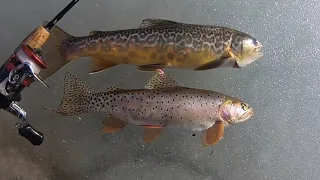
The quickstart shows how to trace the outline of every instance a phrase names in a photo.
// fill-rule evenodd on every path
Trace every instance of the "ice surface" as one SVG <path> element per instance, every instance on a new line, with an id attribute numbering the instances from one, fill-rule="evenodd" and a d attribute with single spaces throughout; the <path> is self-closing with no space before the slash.
<path id="1" fill-rule="evenodd" d="M 223 1 L 211 0 L 159 0 L 155 1 L 143 0 L 96 0 L 88 1 L 82 0 L 57 24 L 73 35 L 86 35 L 92 30 L 111 30 L 138 27 L 143 18 L 160 18 L 190 23 L 223 25 L 236 28 L 252 34 L 264 45 L 265 55 L 263 59 L 241 70 L 223 69 L 202 72 L 175 70 L 167 70 L 181 85 L 206 89 L 212 89 L 238 97 L 250 103 L 255 109 L 254 118 L 242 124 L 238 124 L 227 129 L 224 139 L 216 146 L 203 149 L 198 136 L 193 137 L 191 132 L 173 129 L 167 129 L 153 144 L 146 144 L 141 141 L 142 131 L 139 127 L 127 126 L 124 131 L 109 135 L 101 135 L 100 127 L 103 116 L 99 114 L 90 114 L 79 117 L 65 117 L 43 110 L 40 106 L 58 107 L 62 96 L 63 80 L 65 72 L 73 72 L 94 89 L 102 90 L 111 85 L 115 85 L 128 88 L 142 88 L 151 74 L 137 71 L 131 66 L 118 66 L 99 74 L 88 76 L 87 71 L 87 63 L 85 59 L 69 64 L 46 81 L 52 89 L 46 90 L 40 83 L 34 84 L 23 92 L 22 106 L 27 112 L 31 123 L 45 135 L 45 140 L 42 146 L 35 147 L 18 135 L 14 127 L 16 119 L 6 112 L 0 112 L 0 179 L 44 180 L 49 179 L 93 179 L 156 180 L 160 179 L 173 180 L 197 179 L 202 180 L 248 180 L 264 180 L 279 179 L 283 180 L 302 179 L 315 180 L 320 177 L 319 162 L 319 139 L 320 64 L 319 57 L 320 39 L 319 2 L 315 0 L 305 1 L 289 0 L 275 1 L 251 0 L 241 1 L 227 0 Z M 69 1 L 3 0 L 0 7 L 0 19 L 2 23 L 0 30 L 0 56 L 3 62 L 9 57 L 16 46 L 25 36 L 37 26 L 50 19 L 66 5 Z M 213 155 L 209 155 L 214 148 Z"/>

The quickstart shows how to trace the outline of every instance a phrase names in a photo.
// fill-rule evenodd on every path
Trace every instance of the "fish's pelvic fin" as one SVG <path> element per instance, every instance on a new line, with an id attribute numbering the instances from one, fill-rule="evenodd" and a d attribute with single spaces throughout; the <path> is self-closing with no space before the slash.
<path id="1" fill-rule="evenodd" d="M 149 18 L 147 19 L 143 19 L 140 25 L 139 24 L 139 28 L 156 27 L 163 26 L 176 25 L 181 24 L 181 23 L 169 20 L 159 19 L 155 19 Z"/>
<path id="2" fill-rule="evenodd" d="M 64 81 L 64 92 L 63 97 L 61 101 L 60 106 L 58 110 L 53 110 L 57 113 L 64 116 L 71 116 L 78 115 L 91 112 L 90 105 L 90 99 L 92 99 L 92 97 L 96 92 L 83 83 L 79 78 L 75 76 L 71 73 L 66 73 L 66 75 Z M 45 108 L 49 110 L 51 109 L 47 108 Z"/>
<path id="3" fill-rule="evenodd" d="M 146 142 L 151 142 L 155 140 L 163 131 L 163 127 L 157 127 L 157 128 L 145 126 L 144 131 L 144 135 L 143 140 Z"/>
<path id="4" fill-rule="evenodd" d="M 118 130 L 123 130 L 123 129 L 128 123 L 119 119 L 116 117 L 112 115 L 110 115 L 103 121 L 102 126 L 102 133 L 112 133 Z"/>
<path id="5" fill-rule="evenodd" d="M 234 65 L 233 63 L 231 66 L 232 58 L 228 57 L 229 58 L 224 58 L 217 60 L 212 61 L 202 65 L 194 69 L 195 70 L 206 70 L 213 69 L 221 67 L 233 67 Z"/>
<path id="6" fill-rule="evenodd" d="M 223 121 L 217 121 L 214 125 L 205 131 L 204 130 L 201 134 L 201 141 L 203 146 L 206 147 L 210 145 L 213 145 L 217 143 L 221 140 L 224 135 L 224 131 L 225 125 Z"/>
<path id="7" fill-rule="evenodd" d="M 139 125 L 143 127 L 152 129 L 163 128 L 163 126 L 147 125 Z"/>
<path id="8" fill-rule="evenodd" d="M 42 49 L 42 56 L 48 68 L 43 70 L 39 73 L 39 76 L 43 79 L 45 79 L 52 75 L 69 62 L 65 53 L 60 52 L 64 50 L 60 48 L 63 41 L 72 37 L 74 37 L 73 36 L 67 33 L 59 27 L 55 25 L 50 31 L 50 35 L 48 39 L 44 45 Z"/>
<path id="9" fill-rule="evenodd" d="M 91 66 L 89 72 L 89 74 L 94 74 L 99 73 L 111 67 L 118 65 L 118 64 L 113 63 L 103 59 L 102 58 L 92 57 L 91 59 L 92 61 Z"/>
<path id="10" fill-rule="evenodd" d="M 158 69 L 163 69 L 164 67 L 164 65 L 160 64 L 150 64 L 148 65 L 142 65 L 137 67 L 137 70 L 142 71 L 156 71 Z"/>
<path id="11" fill-rule="evenodd" d="M 171 87 L 178 87 L 180 86 L 173 78 L 166 74 L 165 74 L 163 70 L 159 69 L 157 69 L 156 73 L 150 78 L 146 86 L 144 87 L 147 89 L 157 89 Z"/>

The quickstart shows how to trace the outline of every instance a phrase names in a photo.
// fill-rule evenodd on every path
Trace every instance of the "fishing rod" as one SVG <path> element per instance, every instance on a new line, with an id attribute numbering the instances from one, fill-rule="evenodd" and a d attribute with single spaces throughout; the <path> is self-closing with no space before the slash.
<path id="1" fill-rule="evenodd" d="M 24 88 L 30 86 L 33 82 L 38 81 L 47 88 L 50 87 L 40 78 L 39 73 L 43 70 L 49 68 L 41 57 L 41 51 L 42 47 L 50 36 L 50 29 L 80 0 L 73 0 L 49 22 L 45 25 L 41 25 L 34 30 L 22 41 L 9 58 L 0 68 L 0 109 L 3 109 L 17 117 L 19 119 L 15 126 L 18 129 L 19 135 L 27 139 L 35 146 L 41 145 L 44 139 L 44 134 L 32 127 L 27 120 L 27 114 L 25 110 L 20 107 L 18 102 L 21 101 L 21 93 Z"/>

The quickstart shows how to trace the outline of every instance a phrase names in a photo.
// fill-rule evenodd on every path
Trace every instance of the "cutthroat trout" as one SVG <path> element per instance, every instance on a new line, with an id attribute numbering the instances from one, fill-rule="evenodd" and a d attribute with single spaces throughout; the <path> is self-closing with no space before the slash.
<path id="1" fill-rule="evenodd" d="M 231 28 L 217 26 L 189 24 L 166 20 L 158 19 L 144 19 L 138 28 L 113 31 L 94 31 L 90 32 L 89 36 L 79 37 L 72 36 L 57 26 L 53 27 L 50 36 L 43 49 L 43 56 L 49 68 L 41 72 L 40 77 L 46 78 L 52 75 L 66 64 L 81 57 L 90 57 L 92 61 L 92 65 L 89 70 L 89 74 L 100 72 L 108 68 L 121 64 L 125 64 L 138 65 L 137 69 L 144 71 L 155 71 L 156 69 L 171 68 L 178 68 L 198 70 L 205 70 L 223 67 L 227 67 L 242 68 L 263 56 L 262 46 L 260 42 L 250 35 Z"/>
<path id="2" fill-rule="evenodd" d="M 144 89 L 135 89 L 131 90 L 112 87 L 106 92 L 97 92 L 91 89 L 75 76 L 69 73 L 65 76 L 64 95 L 58 110 L 52 110 L 64 116 L 71 116 L 94 112 L 98 112 L 106 114 L 106 119 L 103 123 L 102 132 L 109 133 L 123 129 L 128 123 L 139 126 L 144 127 L 144 141 L 149 142 L 154 140 L 162 132 L 164 128 L 181 128 L 193 131 L 202 131 L 201 136 L 201 141 L 204 146 L 216 144 L 223 137 L 225 126 L 236 123 L 242 122 L 250 118 L 253 114 L 253 109 L 246 103 L 218 92 L 213 91 L 189 88 L 180 86 L 174 79 L 167 75 L 161 70 L 157 70 L 155 75 L 151 77 Z"/>

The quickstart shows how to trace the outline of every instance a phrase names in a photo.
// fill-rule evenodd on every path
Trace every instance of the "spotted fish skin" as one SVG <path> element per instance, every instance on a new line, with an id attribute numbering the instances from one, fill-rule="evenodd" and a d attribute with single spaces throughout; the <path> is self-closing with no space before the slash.
<path id="1" fill-rule="evenodd" d="M 89 56 L 103 57 L 109 61 L 115 61 L 115 63 L 122 63 L 142 65 L 149 64 L 163 64 L 170 67 L 177 66 L 187 68 L 193 68 L 208 62 L 228 55 L 227 49 L 231 42 L 231 40 L 241 33 L 233 29 L 221 27 L 199 25 L 179 24 L 179 26 L 175 25 L 160 27 L 152 27 L 94 33 L 94 35 L 82 37 L 77 37 L 71 38 L 63 42 L 62 47 L 63 53 L 68 55 L 68 58 L 75 58 Z"/>
<path id="2" fill-rule="evenodd" d="M 90 99 L 92 104 L 91 108 L 96 112 L 103 112 L 107 114 L 111 114 L 119 119 L 134 125 L 145 126 L 168 127 L 181 128 L 196 131 L 201 131 L 210 127 L 214 124 L 216 120 L 219 120 L 218 109 L 219 111 L 219 105 L 225 101 L 225 95 L 217 92 L 180 87 L 171 87 L 166 89 L 162 89 L 150 90 L 146 89 L 136 90 L 121 90 L 109 93 L 101 93 L 93 94 Z"/>
<path id="3" fill-rule="evenodd" d="M 105 92 L 97 92 L 91 89 L 75 76 L 68 72 L 65 78 L 65 88 L 64 95 L 58 110 L 52 110 L 64 116 L 71 116 L 94 112 L 104 113 L 108 120 L 103 126 L 103 132 L 113 132 L 123 128 L 127 124 L 131 124 L 144 127 L 145 131 L 144 140 L 149 142 L 156 138 L 162 131 L 165 127 L 180 128 L 195 131 L 202 131 L 201 136 L 201 140 L 204 146 L 212 145 L 220 141 L 224 133 L 224 127 L 230 124 L 242 122 L 246 120 L 252 116 L 253 112 L 252 108 L 245 103 L 237 99 L 218 92 L 206 90 L 190 88 L 180 86 L 177 82 L 161 70 L 157 70 L 157 73 L 151 77 L 144 89 L 120 89 L 116 87 L 111 87 Z"/>
<path id="4" fill-rule="evenodd" d="M 137 65 L 139 70 L 152 70 L 166 68 L 178 68 L 200 70 L 211 69 L 221 67 L 231 67 L 240 68 L 258 59 L 262 56 L 260 52 L 260 43 L 252 36 L 243 32 L 230 28 L 220 26 L 189 24 L 157 19 L 144 19 L 139 28 L 111 31 L 92 31 L 89 36 L 77 37 L 68 34 L 56 25 L 51 31 L 51 34 L 43 50 L 43 55 L 50 68 L 40 73 L 43 78 L 48 77 L 67 63 L 82 57 L 91 57 L 93 65 L 88 73 L 95 73 L 120 64 L 126 64 Z M 243 51 L 243 47 L 244 42 L 249 42 L 253 45 L 249 46 L 248 51 Z M 245 53 L 246 57 L 242 57 Z"/>
<path id="5" fill-rule="evenodd" d="M 219 107 L 226 99 L 226 95 L 213 91 L 172 86 L 172 87 L 152 89 L 137 89 L 133 90 L 113 89 L 106 92 L 96 92 L 88 87 L 76 77 L 69 72 L 66 76 L 66 82 L 65 87 L 66 91 L 62 102 L 58 111 L 61 115 L 70 116 L 79 115 L 84 113 L 101 112 L 107 115 L 111 115 L 119 119 L 128 123 L 140 126 L 173 127 L 186 129 L 194 131 L 201 131 L 210 127 L 215 124 L 215 121 L 220 119 L 218 113 Z"/>

